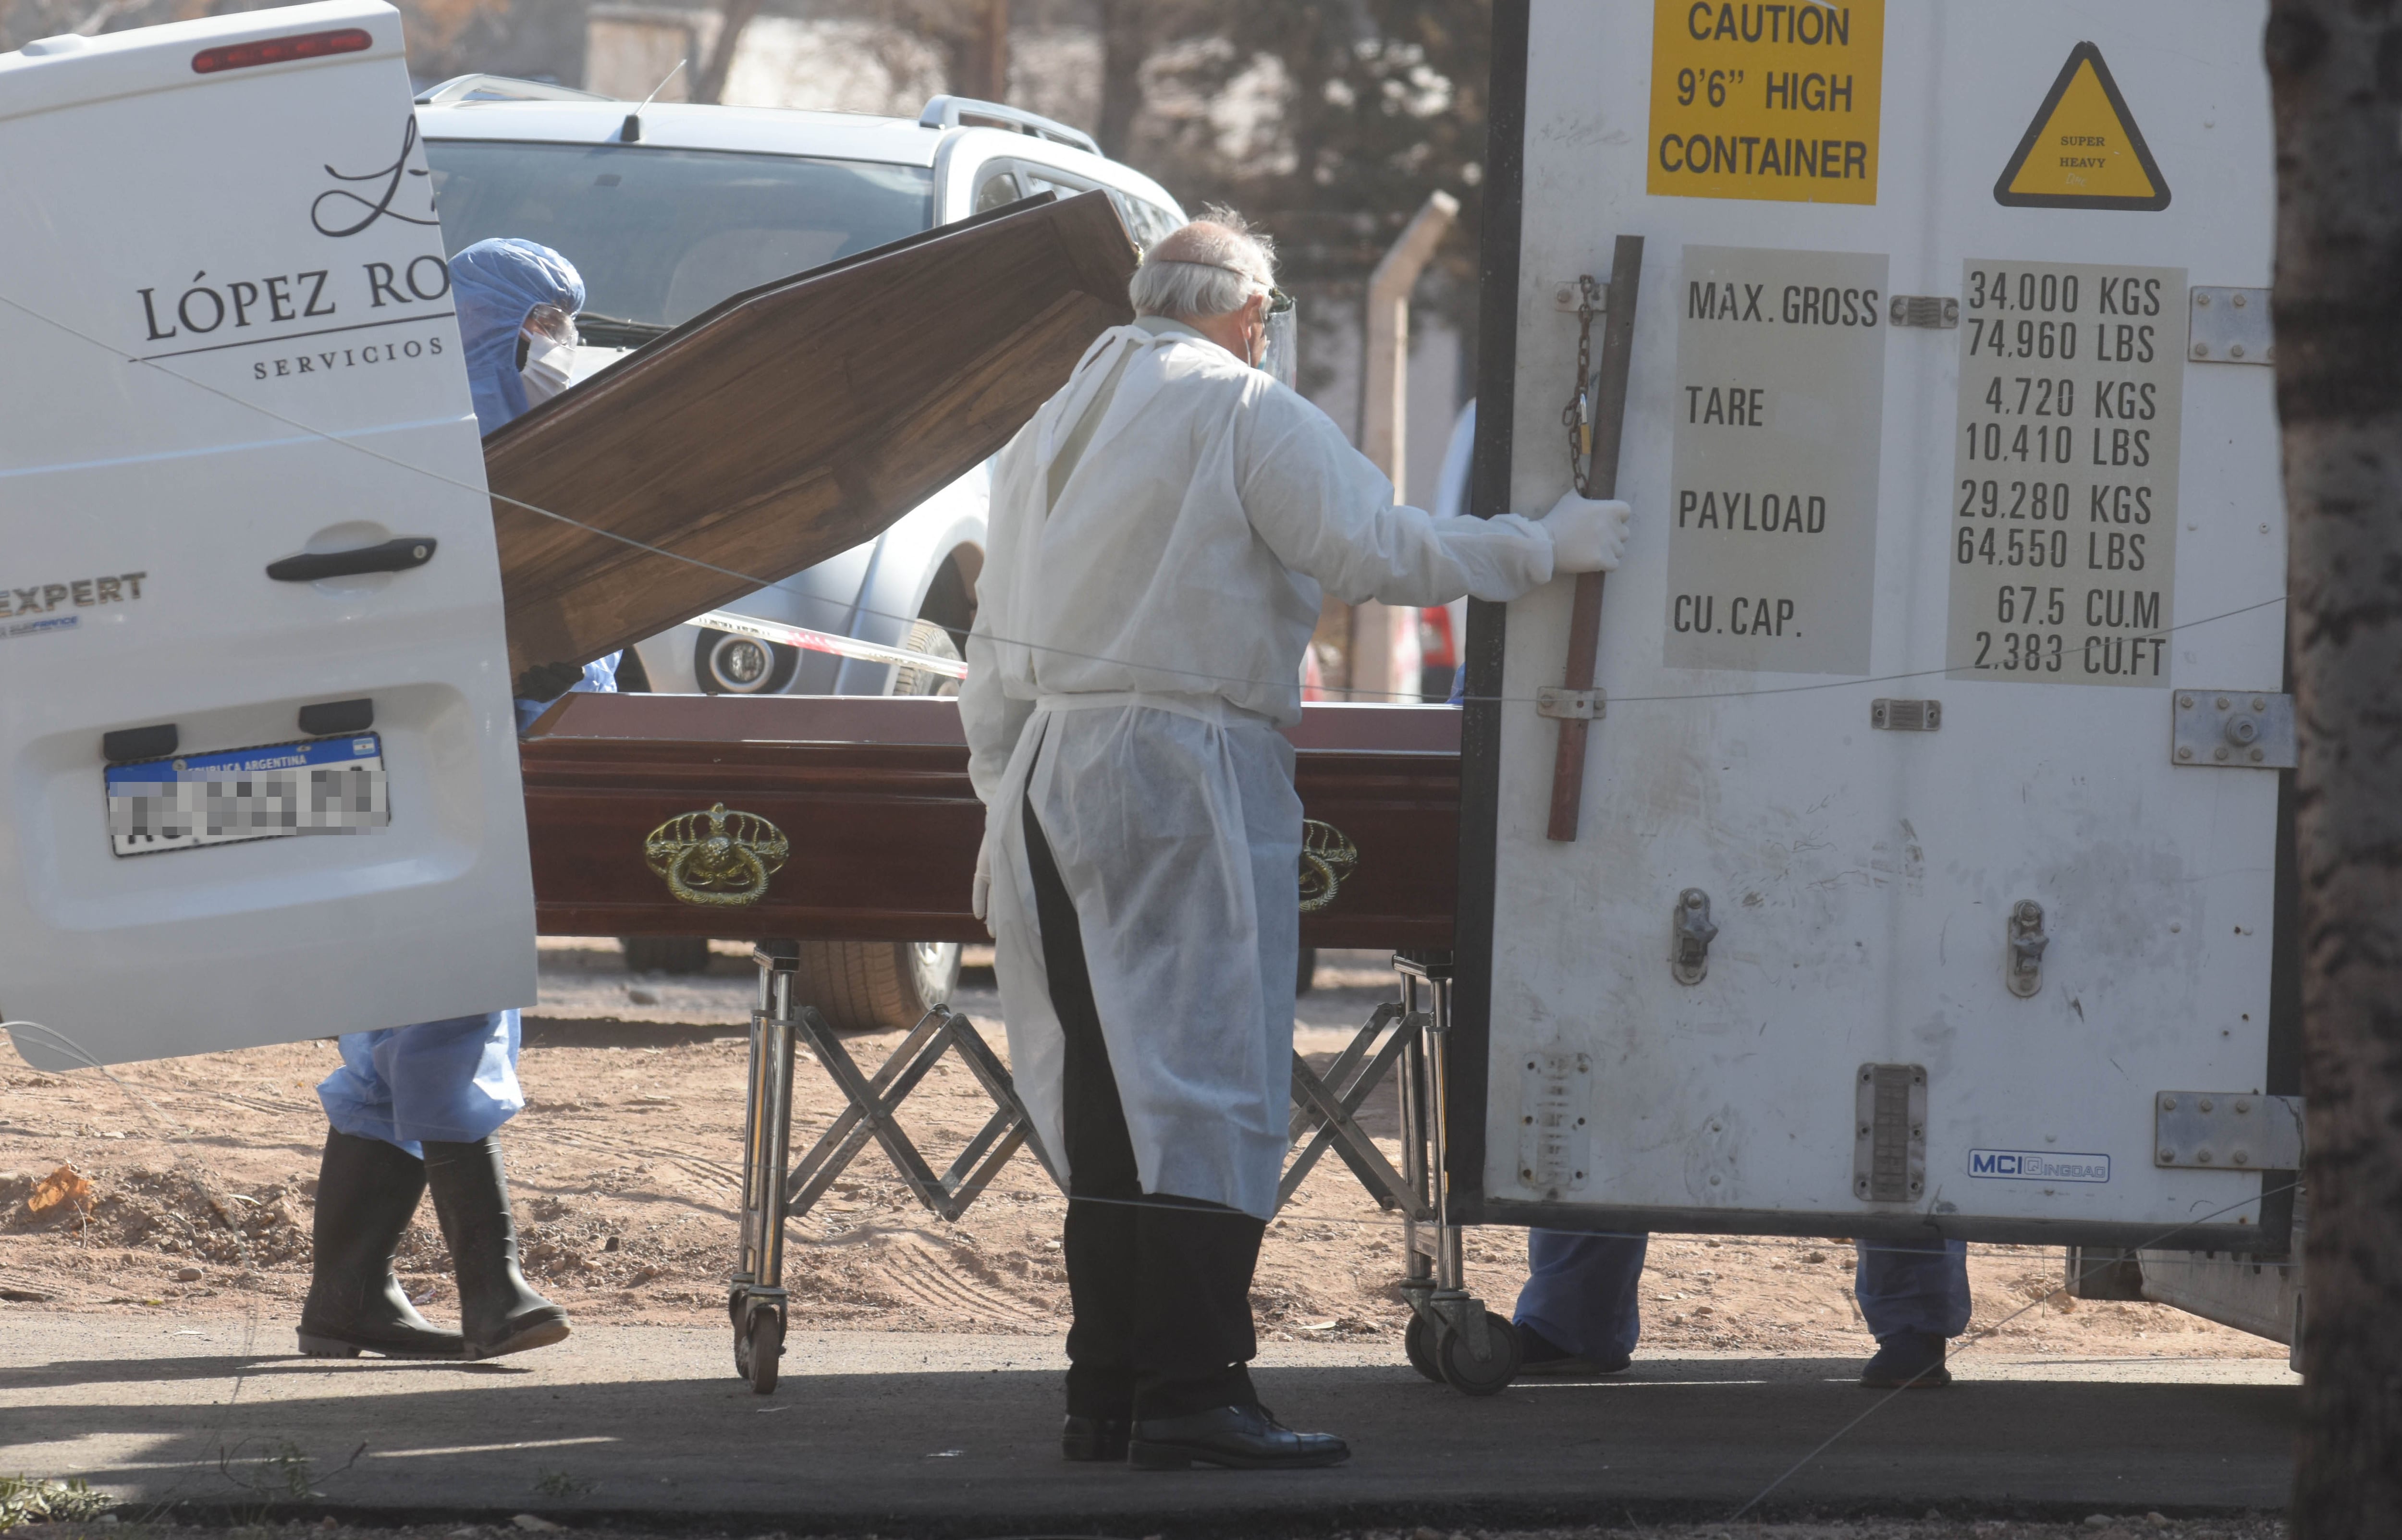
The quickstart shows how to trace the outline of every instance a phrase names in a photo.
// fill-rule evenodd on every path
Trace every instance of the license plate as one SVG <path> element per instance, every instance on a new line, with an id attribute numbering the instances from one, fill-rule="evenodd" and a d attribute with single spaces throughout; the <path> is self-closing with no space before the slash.
<path id="1" fill-rule="evenodd" d="M 391 821 L 380 736 L 371 733 L 110 766 L 104 772 L 114 853 L 120 857 L 299 834 L 363 832 L 384 829 Z"/>

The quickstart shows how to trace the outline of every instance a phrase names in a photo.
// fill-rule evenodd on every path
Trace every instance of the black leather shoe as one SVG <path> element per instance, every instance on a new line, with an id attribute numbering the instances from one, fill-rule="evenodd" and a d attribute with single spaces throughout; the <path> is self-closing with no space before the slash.
<path id="1" fill-rule="evenodd" d="M 1348 1445 L 1332 1435 L 1296 1432 L 1281 1425 L 1263 1406 L 1225 1406 L 1180 1417 L 1136 1419 L 1127 1451 L 1133 1467 L 1148 1470 L 1181 1470 L 1199 1463 L 1236 1469 L 1291 1469 L 1331 1466 L 1348 1459 Z"/>
<path id="2" fill-rule="evenodd" d="M 424 1166 L 419 1159 L 386 1142 L 328 1130 L 314 1207 L 312 1273 L 297 1332 L 299 1352 L 310 1356 L 355 1357 L 363 1351 L 397 1358 L 459 1358 L 464 1351 L 462 1337 L 432 1326 L 412 1307 L 392 1272 L 394 1254 L 426 1188 Z"/>
<path id="3" fill-rule="evenodd" d="M 1912 1388 L 1917 1389 L 1940 1388 L 1952 1384 L 1952 1376 L 1944 1366 L 1945 1339 L 1930 1333 L 1901 1331 L 1879 1339 L 1879 1350 L 1864 1368 L 1860 1381 L 1864 1387 L 1884 1389 Z"/>
<path id="4" fill-rule="evenodd" d="M 1604 1361 L 1583 1356 L 1553 1342 L 1526 1322 L 1515 1323 L 1521 1345 L 1520 1373 L 1531 1375 L 1595 1377 L 1620 1373 L 1631 1366 L 1631 1356 Z"/>
<path id="5" fill-rule="evenodd" d="M 1126 1417 L 1097 1417 L 1070 1414 L 1066 1419 L 1062 1433 L 1062 1457 L 1072 1462 L 1120 1462 L 1126 1459 L 1131 1423 Z"/>

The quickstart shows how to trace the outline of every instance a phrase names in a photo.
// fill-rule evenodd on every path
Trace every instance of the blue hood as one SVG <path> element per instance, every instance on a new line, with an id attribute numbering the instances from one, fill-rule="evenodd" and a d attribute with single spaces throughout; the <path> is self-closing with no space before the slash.
<path id="1" fill-rule="evenodd" d="M 582 309 L 587 292 L 579 274 L 564 255 L 526 239 L 489 239 L 466 247 L 449 261 L 453 295 L 479 431 L 487 435 L 529 409 L 516 358 L 516 341 L 527 317 L 535 307 L 549 303 L 574 314 Z"/>

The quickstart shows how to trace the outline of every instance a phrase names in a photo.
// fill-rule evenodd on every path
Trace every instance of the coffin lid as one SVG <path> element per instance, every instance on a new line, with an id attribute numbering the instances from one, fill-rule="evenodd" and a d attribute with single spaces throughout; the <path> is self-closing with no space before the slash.
<path id="1" fill-rule="evenodd" d="M 998 450 L 1053 392 L 1098 333 L 1132 319 L 1126 295 L 1138 254 L 1107 195 L 1094 192 L 1057 201 L 1048 194 L 737 295 L 485 438 L 498 544 L 512 678 L 539 664 L 581 665 L 780 580 L 877 535 L 918 503 Z M 590 529 L 531 511 L 520 502 L 565 516 Z"/>

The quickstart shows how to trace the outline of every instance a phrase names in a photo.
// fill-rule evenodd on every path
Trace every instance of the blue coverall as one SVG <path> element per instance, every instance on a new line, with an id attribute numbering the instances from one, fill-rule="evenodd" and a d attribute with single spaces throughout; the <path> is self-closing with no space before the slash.
<path id="1" fill-rule="evenodd" d="M 421 1158 L 421 1141 L 473 1142 L 488 1137 L 525 1105 L 516 1073 L 520 1043 L 519 1014 L 509 1011 L 345 1035 L 339 1038 L 343 1065 L 316 1088 L 330 1124 L 340 1134 L 382 1140 Z M 572 265 L 554 251 L 524 240 L 494 240 L 472 244 L 450 260 L 452 287 L 479 428 L 486 434 L 529 409 L 516 362 L 516 337 L 535 305 L 552 304 L 573 312 L 583 306 L 585 287 Z M 582 679 L 568 692 L 613 692 L 619 653 L 585 665 Z M 549 703 L 519 699 L 515 704 L 521 732 Z"/>
<path id="2" fill-rule="evenodd" d="M 1640 1334 L 1639 1285 L 1650 1237 L 1643 1235 L 1601 1235 L 1536 1230 L 1529 1231 L 1529 1274 L 1513 1313 L 1518 1325 L 1530 1326 L 1557 1347 L 1603 1366 L 1622 1365 L 1631 1357 Z M 1964 1242 L 1932 1240 L 1857 1242 L 1855 1294 L 1870 1333 L 1880 1340 L 1904 1330 L 1951 1338 L 1965 1332 L 1972 1313 Z"/>

